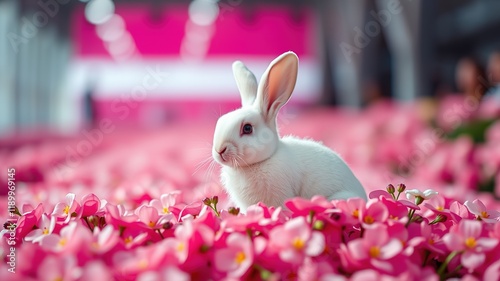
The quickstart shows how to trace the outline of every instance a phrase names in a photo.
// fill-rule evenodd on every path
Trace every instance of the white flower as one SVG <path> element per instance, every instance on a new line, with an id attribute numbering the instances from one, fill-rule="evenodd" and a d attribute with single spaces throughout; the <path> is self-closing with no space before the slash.
<path id="1" fill-rule="evenodd" d="M 429 199 L 438 194 L 438 192 L 431 189 L 428 189 L 423 192 L 417 189 L 413 189 L 409 190 L 405 190 L 407 199 L 412 200 L 413 200 L 418 197 L 420 197 L 425 200 Z"/>

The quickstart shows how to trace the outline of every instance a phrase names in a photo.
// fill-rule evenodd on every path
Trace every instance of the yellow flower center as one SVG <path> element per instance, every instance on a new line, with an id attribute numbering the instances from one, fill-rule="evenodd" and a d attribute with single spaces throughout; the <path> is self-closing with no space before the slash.
<path id="1" fill-rule="evenodd" d="M 131 243 L 133 241 L 133 237 L 131 236 L 127 236 L 129 237 L 124 238 L 124 243 L 127 244 Z"/>
<path id="2" fill-rule="evenodd" d="M 169 211 L 168 207 L 164 207 L 163 209 L 163 213 L 168 214 L 169 212 Z"/>
<path id="3" fill-rule="evenodd" d="M 149 228 L 150 227 L 153 227 L 157 224 L 155 222 L 151 221 L 148 223 Z"/>
<path id="4" fill-rule="evenodd" d="M 360 210 L 356 209 L 352 212 L 352 215 L 354 218 L 358 218 L 359 216 L 359 211 Z"/>
<path id="5" fill-rule="evenodd" d="M 367 224 L 372 224 L 374 222 L 374 218 L 372 216 L 368 215 L 364 217 L 364 222 Z"/>
<path id="6" fill-rule="evenodd" d="M 68 215 L 69 213 L 70 208 L 67 204 L 64 209 L 64 214 Z"/>
<path id="7" fill-rule="evenodd" d="M 67 239 L 63 238 L 61 238 L 58 243 L 60 246 L 65 246 L 67 242 Z"/>
<path id="8" fill-rule="evenodd" d="M 490 216 L 486 211 L 482 211 L 481 213 L 481 217 L 484 218 L 488 218 Z"/>
<path id="9" fill-rule="evenodd" d="M 59 276 L 55 278 L 54 277 L 53 281 L 63 281 L 63 278 Z"/>
<path id="10" fill-rule="evenodd" d="M 294 238 L 292 242 L 292 246 L 297 250 L 302 250 L 304 248 L 305 244 L 305 243 L 301 238 L 295 237 L 297 238 Z"/>
<path id="11" fill-rule="evenodd" d="M 45 227 L 42 232 L 44 236 L 45 235 L 48 235 L 49 233 L 48 229 Z"/>
<path id="12" fill-rule="evenodd" d="M 477 243 L 476 244 L 476 239 L 474 237 L 470 237 L 466 239 L 465 242 L 466 248 L 467 246 L 470 250 L 471 249 L 475 247 Z"/>
<path id="13" fill-rule="evenodd" d="M 142 259 L 144 260 L 139 261 L 138 267 L 141 269 L 146 269 L 148 265 L 148 264 L 147 260 Z"/>
<path id="14" fill-rule="evenodd" d="M 374 258 L 378 258 L 380 255 L 380 248 L 377 246 L 373 246 L 369 249 L 369 253 L 370 257 Z"/>
<path id="15" fill-rule="evenodd" d="M 185 247 L 184 243 L 180 242 L 180 244 L 179 242 L 176 248 L 176 250 L 180 252 L 184 250 L 185 248 Z"/>
<path id="16" fill-rule="evenodd" d="M 236 254 L 235 259 L 236 262 L 239 266 L 244 260 L 245 262 L 246 257 L 244 252 L 241 251 Z"/>
<path id="17" fill-rule="evenodd" d="M 439 211 L 443 211 L 444 209 L 444 207 L 443 206 L 439 206 L 435 208 Z"/>
<path id="18" fill-rule="evenodd" d="M 399 217 L 391 215 L 389 215 L 389 218 L 393 220 L 398 220 L 399 218 Z"/>
<path id="19" fill-rule="evenodd" d="M 435 243 L 434 239 L 430 238 L 429 237 L 428 242 L 431 246 L 432 245 Z"/>

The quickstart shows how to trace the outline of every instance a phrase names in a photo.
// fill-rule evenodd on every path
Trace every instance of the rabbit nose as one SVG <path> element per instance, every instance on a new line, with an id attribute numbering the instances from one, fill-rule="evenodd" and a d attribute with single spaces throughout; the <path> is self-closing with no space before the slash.
<path id="1" fill-rule="evenodd" d="M 224 162 L 225 160 L 223 156 L 224 152 L 227 150 L 227 146 L 225 147 L 219 152 L 218 153 L 221 157 Z"/>

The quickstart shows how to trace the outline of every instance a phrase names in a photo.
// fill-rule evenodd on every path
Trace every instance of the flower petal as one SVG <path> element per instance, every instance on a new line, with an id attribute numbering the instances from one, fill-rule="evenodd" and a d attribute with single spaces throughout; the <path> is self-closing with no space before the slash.
<path id="1" fill-rule="evenodd" d="M 475 215 L 480 215 L 481 211 L 479 211 L 478 206 L 472 202 L 467 200 L 467 201 L 464 202 L 464 205 L 469 211 L 470 212 Z"/>
<path id="2" fill-rule="evenodd" d="M 476 240 L 477 246 L 478 247 L 478 251 L 487 251 L 491 250 L 497 246 L 499 242 L 497 239 L 491 238 L 481 238 Z"/>
<path id="3" fill-rule="evenodd" d="M 489 266 L 485 271 L 483 276 L 483 280 L 500 280 L 500 259 Z"/>
<path id="4" fill-rule="evenodd" d="M 476 253 L 471 251 L 467 251 L 461 255 L 461 261 L 462 265 L 470 270 L 474 270 L 475 269 L 484 263 L 485 259 L 485 255 L 482 253 Z"/>
<path id="5" fill-rule="evenodd" d="M 363 260 L 368 258 L 367 249 L 366 249 L 362 239 L 357 239 L 348 243 L 347 247 L 352 258 L 353 258 L 357 260 Z"/>
<path id="6" fill-rule="evenodd" d="M 460 250 L 464 249 L 464 241 L 462 236 L 458 234 L 454 233 L 448 233 L 444 235 L 442 240 L 450 251 Z"/>
<path id="7" fill-rule="evenodd" d="M 424 197 L 424 195 L 420 190 L 416 189 L 409 189 L 411 190 L 406 190 L 405 193 L 408 200 L 412 200 L 415 198 L 413 197 L 421 196 L 419 197 Z"/>
<path id="8" fill-rule="evenodd" d="M 307 244 L 305 251 L 306 255 L 311 256 L 317 256 L 321 254 L 324 251 L 325 247 L 325 239 L 322 233 L 315 231 L 312 234 L 310 239 Z"/>
<path id="9" fill-rule="evenodd" d="M 43 231 L 40 229 L 34 229 L 25 236 L 25 240 L 28 241 L 33 241 L 34 243 L 41 239 L 43 236 Z"/>
<path id="10" fill-rule="evenodd" d="M 438 195 L 438 192 L 434 190 L 430 189 L 428 189 L 424 191 L 423 194 L 424 199 L 429 199 L 435 196 L 436 195 Z"/>
<path id="11" fill-rule="evenodd" d="M 238 266 L 236 262 L 235 261 L 235 255 L 234 250 L 230 248 L 225 248 L 227 249 L 222 249 L 216 252 L 214 257 L 215 267 L 218 270 L 223 272 L 227 272 L 235 270 Z"/>
<path id="12" fill-rule="evenodd" d="M 461 220 L 458 227 L 459 227 L 459 232 L 463 234 L 463 236 L 467 238 L 469 237 L 473 237 L 475 238 L 480 236 L 482 228 L 482 223 L 478 221 L 470 220 Z"/>
<path id="13" fill-rule="evenodd" d="M 402 244 L 398 239 L 394 238 L 393 238 L 385 245 L 381 247 L 380 255 L 380 259 L 389 259 L 395 256 L 400 253 L 402 249 L 403 249 Z"/>

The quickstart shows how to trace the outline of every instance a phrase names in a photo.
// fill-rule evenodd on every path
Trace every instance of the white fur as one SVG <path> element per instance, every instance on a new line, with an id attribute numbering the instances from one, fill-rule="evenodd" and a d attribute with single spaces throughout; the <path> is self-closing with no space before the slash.
<path id="1" fill-rule="evenodd" d="M 301 139 L 289 136 L 280 139 L 276 126 L 276 116 L 279 110 L 289 99 L 295 85 L 298 67 L 298 59 L 294 53 L 288 52 L 275 59 L 263 75 L 257 89 L 255 77 L 241 62 L 234 62 L 233 70 L 242 99 L 242 108 L 226 114 L 219 119 L 216 126 L 212 153 L 215 160 L 222 165 L 221 181 L 232 199 L 243 211 L 250 205 L 262 202 L 270 206 L 282 206 L 286 199 L 298 196 L 310 199 L 313 195 L 322 195 L 330 199 L 344 199 L 352 197 L 359 197 L 366 200 L 366 193 L 358 180 L 347 165 L 337 153 L 315 141 Z M 243 124 L 251 124 L 253 129 L 252 134 L 242 134 Z"/>

